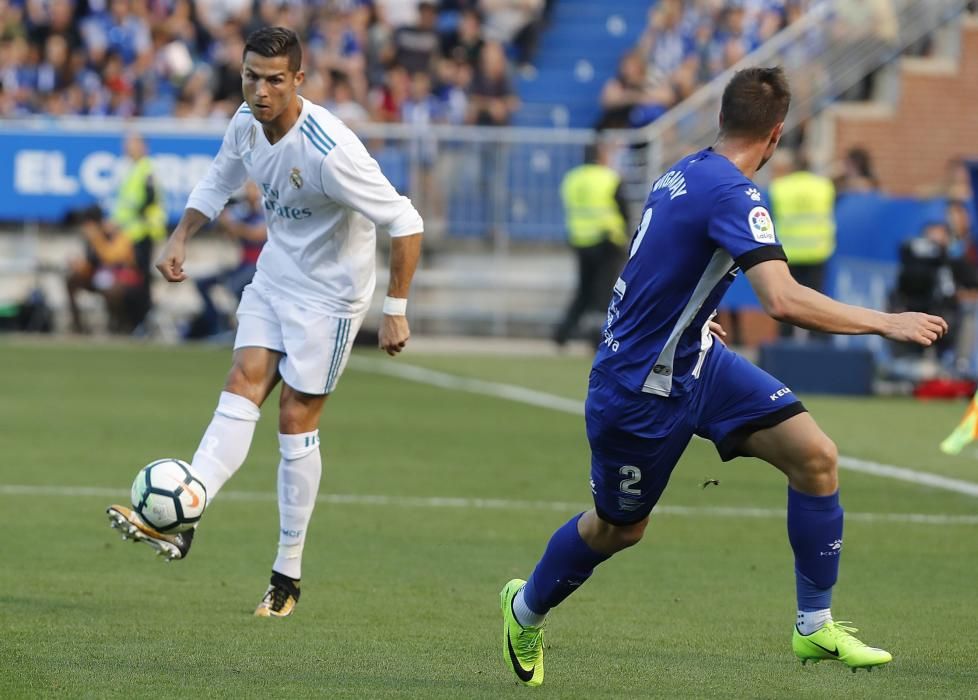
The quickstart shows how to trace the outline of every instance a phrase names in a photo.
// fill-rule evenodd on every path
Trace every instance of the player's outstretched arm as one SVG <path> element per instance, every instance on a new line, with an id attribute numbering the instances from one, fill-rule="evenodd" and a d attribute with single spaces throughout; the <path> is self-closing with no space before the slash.
<path id="1" fill-rule="evenodd" d="M 406 303 L 411 283 L 420 257 L 422 233 L 393 237 L 391 241 L 390 277 L 379 336 L 379 347 L 392 356 L 403 350 L 410 336 L 410 330 L 405 314 Z"/>
<path id="2" fill-rule="evenodd" d="M 167 281 L 178 282 L 185 280 L 187 276 L 183 270 L 183 264 L 185 260 L 186 243 L 209 219 L 204 213 L 192 208 L 186 208 L 178 224 L 165 244 L 158 257 L 155 266 Z"/>
<path id="3" fill-rule="evenodd" d="M 896 341 L 916 343 L 925 346 L 933 344 L 947 332 L 947 322 L 941 317 L 914 312 L 892 314 L 842 303 L 800 284 L 792 277 L 786 264 L 779 260 L 769 260 L 758 264 L 747 270 L 746 274 L 765 311 L 777 320 L 811 330 L 839 334 L 877 334 Z"/>

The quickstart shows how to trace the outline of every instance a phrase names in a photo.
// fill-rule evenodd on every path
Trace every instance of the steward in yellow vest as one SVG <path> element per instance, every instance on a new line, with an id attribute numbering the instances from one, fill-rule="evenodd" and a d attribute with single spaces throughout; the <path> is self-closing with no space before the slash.
<path id="1" fill-rule="evenodd" d="M 139 134 L 131 134 L 126 138 L 125 147 L 126 155 L 132 160 L 132 166 L 125 176 L 120 186 L 111 219 L 134 244 L 148 238 L 152 241 L 163 240 L 166 235 L 166 214 L 164 209 L 162 192 L 153 175 L 152 162 L 148 155 L 145 143 Z"/>
<path id="2" fill-rule="evenodd" d="M 587 147 L 585 154 L 585 163 L 570 170 L 564 177 L 560 189 L 569 241 L 578 259 L 578 281 L 576 293 L 553 337 L 558 345 L 564 345 L 575 332 L 584 313 L 593 310 L 603 320 L 614 282 L 624 261 L 624 251 L 628 241 L 626 233 L 626 204 L 623 198 L 620 175 L 608 165 L 607 153 L 601 144 Z M 596 345 L 600 341 L 598 328 L 587 328 L 588 339 Z"/>
<path id="3" fill-rule="evenodd" d="M 797 170 L 771 181 L 769 195 L 776 232 L 791 266 L 822 265 L 829 259 L 835 250 L 835 232 L 836 228 L 834 214 L 835 190 L 831 179 L 803 170 Z"/>
<path id="4" fill-rule="evenodd" d="M 144 139 L 137 133 L 131 133 L 126 136 L 124 147 L 126 156 L 132 161 L 132 166 L 122 180 L 111 217 L 112 222 L 131 242 L 135 259 L 135 268 L 139 276 L 138 282 L 134 285 L 138 292 L 131 295 L 131 316 L 138 319 L 136 326 L 146 317 L 152 305 L 151 288 L 151 272 L 155 242 L 166 238 L 166 214 L 163 204 L 163 194 L 153 173 L 153 168 Z"/>
<path id="5" fill-rule="evenodd" d="M 769 198 L 777 236 L 784 249 L 792 275 L 802 285 L 824 292 L 827 263 L 836 248 L 836 227 L 834 211 L 835 189 L 830 179 L 808 171 L 802 158 L 785 152 L 772 163 L 775 173 L 769 188 Z M 793 326 L 781 324 L 781 337 L 789 337 L 799 335 Z M 810 339 L 823 340 L 825 336 L 810 334 Z"/>

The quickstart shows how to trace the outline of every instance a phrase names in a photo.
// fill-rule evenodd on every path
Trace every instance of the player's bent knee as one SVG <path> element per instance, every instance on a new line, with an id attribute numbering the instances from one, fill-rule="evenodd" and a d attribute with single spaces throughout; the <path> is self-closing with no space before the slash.
<path id="1" fill-rule="evenodd" d="M 642 521 L 626 526 L 620 526 L 615 528 L 618 541 L 622 549 L 634 546 L 640 542 L 644 535 L 648 522 L 648 518 Z"/>
<path id="2" fill-rule="evenodd" d="M 833 441 L 827 437 L 824 437 L 809 448 L 809 452 L 806 459 L 808 471 L 821 476 L 832 475 L 836 473 L 838 461 L 838 451 L 837 447 Z"/>
<path id="3" fill-rule="evenodd" d="M 603 520 L 598 517 L 592 539 L 589 543 L 599 551 L 613 553 L 636 545 L 643 537 L 649 521 L 647 517 L 635 523 L 623 525 L 613 524 Z"/>
<path id="4" fill-rule="evenodd" d="M 804 492 L 816 494 L 826 494 L 836 491 L 838 484 L 837 470 L 838 460 L 838 449 L 834 442 L 825 435 L 821 438 L 813 441 L 805 448 L 798 473 L 795 480 Z"/>

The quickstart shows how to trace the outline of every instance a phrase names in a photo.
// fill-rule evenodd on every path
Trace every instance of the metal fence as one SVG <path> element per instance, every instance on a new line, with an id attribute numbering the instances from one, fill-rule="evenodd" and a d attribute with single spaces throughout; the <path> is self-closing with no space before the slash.
<path id="1" fill-rule="evenodd" d="M 482 239 L 503 250 L 513 242 L 560 242 L 565 239 L 563 213 L 559 195 L 560 182 L 566 172 L 583 161 L 584 147 L 595 141 L 595 134 L 590 130 L 429 126 L 423 130 L 407 125 L 362 125 L 356 129 L 396 187 L 409 195 L 421 212 L 426 222 L 426 234 L 435 242 L 449 237 L 459 239 Z"/>

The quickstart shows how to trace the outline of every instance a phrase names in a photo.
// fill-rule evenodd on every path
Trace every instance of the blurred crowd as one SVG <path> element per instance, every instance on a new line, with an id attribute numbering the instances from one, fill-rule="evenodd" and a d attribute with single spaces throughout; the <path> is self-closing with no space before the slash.
<path id="1" fill-rule="evenodd" d="M 770 38 L 799 18 L 820 0 L 661 0 L 650 8 L 647 25 L 637 44 L 621 58 L 617 74 L 605 83 L 601 96 L 603 112 L 599 127 L 616 128 L 641 126 L 650 122 L 687 97 L 699 87 L 735 64 Z"/>
<path id="2" fill-rule="evenodd" d="M 0 0 L 0 117 L 32 114 L 227 118 L 240 103 L 240 67 L 244 38 L 260 25 L 285 25 L 299 32 L 304 42 L 306 79 L 304 94 L 349 121 L 506 125 L 518 104 L 510 77 L 517 71 L 530 76 L 535 49 L 555 0 Z M 825 0 L 662 0 L 650 3 L 648 22 L 637 44 L 622 56 L 617 74 L 607 80 L 599 97 L 603 111 L 598 127 L 635 127 L 647 124 Z M 863 0 L 839 5 L 855 26 L 869 27 L 883 41 L 896 30 L 890 0 Z"/>
<path id="3" fill-rule="evenodd" d="M 836 54 L 844 54 L 857 44 L 870 53 L 867 61 L 886 60 L 896 54 L 899 29 L 898 17 L 893 0 L 848 0 L 828 6 L 829 0 L 661 0 L 650 5 L 647 25 L 636 45 L 622 56 L 617 73 L 605 82 L 601 95 L 602 114 L 597 128 L 641 127 L 651 122 L 723 72 L 736 64 L 776 34 L 796 22 L 813 9 L 823 11 L 828 20 L 815 32 L 803 33 L 782 56 L 786 64 L 805 65 L 826 59 L 830 38 Z M 873 96 L 875 70 L 841 94 L 841 99 L 866 100 Z M 905 52 L 915 55 L 929 55 L 933 49 L 933 37 L 928 36 L 908 47 Z M 967 4 L 968 12 L 978 12 L 978 2 Z M 804 92 L 806 85 L 795 85 L 796 92 Z"/>
<path id="4" fill-rule="evenodd" d="M 265 25 L 284 25 L 296 30 L 304 41 L 305 97 L 330 108 L 347 121 L 506 124 L 517 104 L 510 80 L 511 69 L 530 64 L 548 0 L 63 0 L 0 0 L 0 116 L 28 115 L 167 116 L 225 119 L 241 104 L 240 71 L 244 39 L 252 30 Z"/>

